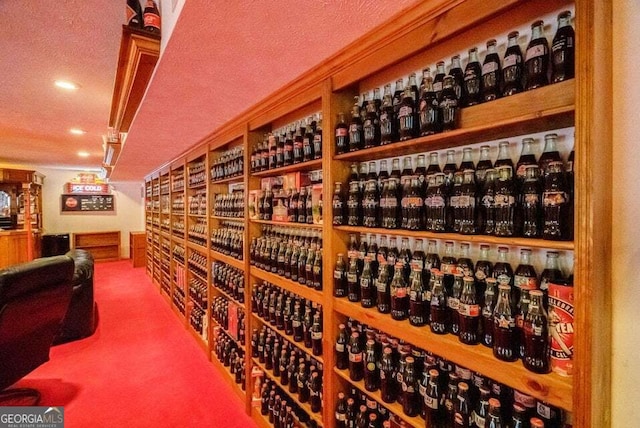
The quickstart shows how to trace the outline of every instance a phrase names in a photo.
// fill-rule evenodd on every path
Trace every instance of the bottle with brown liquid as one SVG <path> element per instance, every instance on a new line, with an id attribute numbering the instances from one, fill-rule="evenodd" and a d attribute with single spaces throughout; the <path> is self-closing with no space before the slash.
<path id="1" fill-rule="evenodd" d="M 396 262 L 394 271 L 394 275 L 390 285 L 391 303 L 391 317 L 395 320 L 403 320 L 407 318 L 409 313 L 409 295 L 403 273 L 403 262 Z"/>
<path id="2" fill-rule="evenodd" d="M 569 200 L 569 189 L 566 182 L 566 175 L 562 161 L 553 161 L 548 163 L 544 177 L 544 184 L 542 197 L 543 225 L 542 235 L 543 239 L 554 240 L 569 240 L 572 227 L 569 222 L 573 220 L 571 217 L 571 207 L 572 201 Z"/>
<path id="3" fill-rule="evenodd" d="M 142 27 L 143 22 L 143 18 L 141 6 L 139 0 L 127 0 L 125 12 L 126 23 L 129 27 L 138 29 Z"/>
<path id="4" fill-rule="evenodd" d="M 459 338 L 460 342 L 471 345 L 477 344 L 479 340 L 479 330 L 480 308 L 477 298 L 474 278 L 466 276 L 463 279 L 463 288 L 458 309 L 460 327 Z"/>
<path id="5" fill-rule="evenodd" d="M 348 348 L 349 356 L 349 376 L 352 381 L 359 381 L 363 379 L 364 375 L 364 353 L 361 347 L 360 340 L 360 336 L 358 332 L 353 332 L 350 339 Z"/>
<path id="6" fill-rule="evenodd" d="M 380 144 L 385 145 L 397 141 L 397 121 L 394 106 L 394 100 L 391 91 L 391 85 L 387 84 L 384 88 L 383 97 L 379 115 L 380 129 Z"/>
<path id="7" fill-rule="evenodd" d="M 459 112 L 459 99 L 456 93 L 456 87 L 454 77 L 448 74 L 444 79 L 440 103 L 439 104 L 442 114 L 442 127 L 443 131 L 449 131 L 457 128 L 459 117 L 458 110 Z"/>
<path id="8" fill-rule="evenodd" d="M 405 360 L 405 366 L 402 375 L 401 387 L 402 391 L 402 405 L 404 414 L 411 417 L 418 416 L 421 408 L 417 384 L 418 378 L 418 373 L 416 372 L 415 361 L 412 356 L 407 356 Z"/>
<path id="9" fill-rule="evenodd" d="M 345 325 L 340 323 L 339 327 L 339 331 L 335 346 L 336 352 L 336 367 L 341 370 L 346 370 L 349 366 L 349 336 Z"/>
<path id="10" fill-rule="evenodd" d="M 392 348 L 388 346 L 383 349 L 383 352 L 380 365 L 380 391 L 382 400 L 386 403 L 391 403 L 395 402 L 398 395 L 398 388 L 396 381 L 397 366 L 394 359 Z"/>
<path id="11" fill-rule="evenodd" d="M 364 148 L 371 148 L 380 145 L 381 138 L 380 129 L 380 120 L 378 114 L 378 109 L 373 100 L 369 100 L 366 106 L 366 113 L 363 125 L 364 144 Z"/>
<path id="12" fill-rule="evenodd" d="M 404 89 L 401 104 L 400 102 L 397 115 L 399 126 L 399 140 L 402 141 L 408 140 L 414 138 L 418 135 L 418 126 L 416 102 L 414 98 L 410 87 L 409 86 Z"/>
<path id="13" fill-rule="evenodd" d="M 499 284 L 498 289 L 499 293 L 493 316 L 494 318 L 494 334 L 493 353 L 496 358 L 505 361 L 514 361 L 517 359 L 516 344 L 516 333 L 514 312 L 511 305 L 511 286 L 504 284 Z"/>
<path id="14" fill-rule="evenodd" d="M 550 62 L 548 42 L 544 34 L 544 21 L 538 20 L 531 25 L 532 32 L 530 41 L 527 47 L 525 57 L 525 90 L 530 90 L 547 85 L 549 82 L 548 78 L 549 62 Z"/>
<path id="15" fill-rule="evenodd" d="M 494 201 L 493 205 L 494 225 L 494 234 L 497 236 L 506 237 L 517 236 L 516 223 L 516 212 L 517 208 L 516 203 L 517 192 L 512 174 L 513 167 L 506 165 L 496 167 L 497 177 L 494 187 Z"/>
<path id="16" fill-rule="evenodd" d="M 433 78 L 431 77 L 430 68 L 423 69 L 423 81 L 421 85 L 421 93 L 418 106 L 418 112 L 420 136 L 424 136 L 431 135 L 435 133 L 441 132 L 441 113 L 438 100 L 433 85 Z"/>
<path id="17" fill-rule="evenodd" d="M 558 28 L 552 42 L 551 53 L 552 77 L 550 82 L 555 83 L 570 79 L 574 77 L 575 69 L 575 33 L 571 23 L 571 11 L 564 11 L 558 15 Z"/>
<path id="18" fill-rule="evenodd" d="M 540 290 L 531 290 L 529 294 L 531 299 L 528 306 L 528 310 L 524 322 L 524 349 L 523 364 L 527 369 L 537 373 L 548 373 L 550 370 L 550 363 L 549 359 L 550 351 L 549 344 L 548 319 L 543 303 L 543 292 Z"/>
<path id="19" fill-rule="evenodd" d="M 340 112 L 338 115 L 337 123 L 335 127 L 335 138 L 336 154 L 341 154 L 345 153 L 349 151 L 349 128 L 346 123 L 345 114 Z"/>
<path id="20" fill-rule="evenodd" d="M 354 99 L 354 104 L 352 110 L 352 115 L 351 120 L 349 124 L 348 131 L 349 140 L 348 147 L 350 152 L 360 150 L 364 148 L 364 140 L 363 125 L 360 110 L 360 106 L 358 105 L 359 99 L 358 95 Z"/>
<path id="21" fill-rule="evenodd" d="M 432 269 L 431 275 L 433 279 L 433 286 L 431 290 L 430 313 L 430 328 L 432 333 L 439 334 L 445 334 L 447 333 L 449 321 L 448 321 L 447 298 L 444 286 L 444 276 L 440 271 Z"/>
<path id="22" fill-rule="evenodd" d="M 504 56 L 502 73 L 504 86 L 503 85 L 502 96 L 510 96 L 523 91 L 522 83 L 523 73 L 523 59 L 522 52 L 518 43 L 519 34 L 516 30 L 508 34 L 508 45 Z"/>
<path id="23" fill-rule="evenodd" d="M 501 93 L 502 73 L 499 55 L 498 55 L 496 47 L 497 43 L 495 39 L 492 39 L 486 42 L 487 52 L 482 67 L 482 77 L 481 96 L 482 102 L 492 101 L 500 97 Z"/>
<path id="24" fill-rule="evenodd" d="M 409 320 L 410 324 L 416 326 L 422 326 L 426 324 L 428 320 L 428 312 L 430 301 L 430 296 L 423 282 L 422 271 L 422 267 L 418 266 L 414 266 L 412 272 L 412 279 L 410 285 L 410 297 Z"/>
<path id="25" fill-rule="evenodd" d="M 146 2 L 143 14 L 144 30 L 154 33 L 159 34 L 161 33 L 161 19 L 160 14 L 155 1 L 153 0 L 146 0 Z"/>
<path id="26" fill-rule="evenodd" d="M 366 341 L 364 368 L 364 383 L 366 391 L 376 391 L 379 389 L 380 379 L 380 372 L 377 363 L 377 355 L 375 341 L 370 339 Z"/>
<path id="27" fill-rule="evenodd" d="M 539 170 L 538 165 L 527 165 L 524 169 L 524 180 L 519 197 L 519 204 L 522 215 L 522 224 L 520 227 L 522 230 L 522 236 L 530 238 L 537 238 L 541 236 L 542 232 L 542 197 L 540 189 Z"/>
<path id="28" fill-rule="evenodd" d="M 469 48 L 469 60 L 464 72 L 463 97 L 465 101 L 463 105 L 466 106 L 470 106 L 478 104 L 482 101 L 483 88 L 482 69 L 478 57 L 478 51 L 477 47 Z"/>
<path id="29" fill-rule="evenodd" d="M 361 297 L 360 300 L 362 307 L 366 308 L 370 308 L 376 306 L 376 286 L 374 282 L 374 274 L 371 267 L 371 256 L 364 256 L 364 266 L 362 272 L 360 276 L 360 293 Z"/>

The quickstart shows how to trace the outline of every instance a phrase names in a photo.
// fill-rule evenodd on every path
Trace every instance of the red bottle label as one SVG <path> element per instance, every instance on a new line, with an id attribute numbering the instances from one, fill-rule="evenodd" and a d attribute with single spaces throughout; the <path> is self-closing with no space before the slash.
<path id="1" fill-rule="evenodd" d="M 569 286 L 559 285 L 551 283 L 549 286 L 549 330 L 551 337 L 551 366 L 553 371 L 565 376 L 569 376 L 573 374 L 573 351 L 574 329 L 573 321 L 574 319 L 574 296 L 573 287 Z"/>

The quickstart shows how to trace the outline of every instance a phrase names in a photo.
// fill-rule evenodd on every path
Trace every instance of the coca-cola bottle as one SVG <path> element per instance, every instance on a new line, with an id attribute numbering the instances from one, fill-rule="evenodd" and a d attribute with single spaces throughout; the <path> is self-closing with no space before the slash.
<path id="1" fill-rule="evenodd" d="M 141 6 L 139 0 L 127 0 L 127 5 L 125 11 L 126 24 L 130 27 L 138 29 L 142 27 L 143 22 L 143 18 Z"/>
<path id="2" fill-rule="evenodd" d="M 451 59 L 451 63 L 449 71 L 449 75 L 453 77 L 454 82 L 453 83 L 455 95 L 459 102 L 460 107 L 461 106 L 465 105 L 464 82 L 464 73 L 462 69 L 460 55 L 454 55 Z M 443 83 L 443 91 L 444 89 L 444 81 Z"/>
<path id="3" fill-rule="evenodd" d="M 421 92 L 418 109 L 419 124 L 420 136 L 424 136 L 431 135 L 435 133 L 441 132 L 442 122 L 441 111 L 439 106 L 439 102 L 434 89 L 434 83 L 429 68 L 426 68 L 423 72 L 423 81 L 421 85 Z"/>
<path id="4" fill-rule="evenodd" d="M 489 258 L 489 253 L 490 247 L 486 244 L 480 244 L 480 253 L 474 269 L 473 275 L 475 279 L 478 301 L 482 303 L 482 297 L 486 288 L 486 279 L 493 276 L 493 265 Z"/>
<path id="5" fill-rule="evenodd" d="M 496 398 L 489 398 L 489 409 L 487 418 L 484 426 L 490 428 L 506 428 L 505 424 L 502 417 L 501 402 Z"/>
<path id="6" fill-rule="evenodd" d="M 541 236 L 542 232 L 542 201 L 539 183 L 539 167 L 535 165 L 527 165 L 524 169 L 524 182 L 519 197 L 519 204 L 522 215 L 522 224 L 520 227 L 522 231 L 522 236 L 530 238 L 537 238 Z"/>
<path id="7" fill-rule="evenodd" d="M 504 86 L 503 85 L 502 96 L 510 96 L 522 92 L 523 88 L 522 84 L 523 72 L 523 58 L 521 49 L 518 43 L 519 32 L 513 31 L 508 34 L 508 45 L 504 56 L 502 73 Z"/>
<path id="8" fill-rule="evenodd" d="M 364 375 L 364 354 L 360 341 L 360 336 L 358 332 L 353 332 L 350 339 L 348 348 L 349 356 L 349 376 L 352 381 L 359 381 L 363 379 Z"/>
<path id="9" fill-rule="evenodd" d="M 563 275 L 560 269 L 558 261 L 559 257 L 559 253 L 555 251 L 547 251 L 546 258 L 545 267 L 540 276 L 539 287 L 544 293 L 548 293 L 549 283 L 555 283 L 563 279 Z M 546 307 L 546 301 L 545 303 L 545 309 Z"/>
<path id="10" fill-rule="evenodd" d="M 448 74 L 444 79 L 441 97 L 439 104 L 442 114 L 442 127 L 443 131 L 449 131 L 454 129 L 457 127 L 458 121 L 459 99 L 456 93 L 456 87 L 454 77 Z"/>
<path id="11" fill-rule="evenodd" d="M 365 255 L 364 262 L 364 266 L 362 272 L 360 276 L 360 300 L 362 307 L 369 308 L 376 306 L 376 286 L 374 282 L 374 277 L 371 266 L 371 257 Z"/>
<path id="12" fill-rule="evenodd" d="M 354 257 L 349 257 L 349 265 L 347 273 L 347 280 L 348 300 L 352 302 L 356 302 L 360 301 L 360 270 L 358 264 L 358 259 Z"/>
<path id="13" fill-rule="evenodd" d="M 494 224 L 494 235 L 504 237 L 517 236 L 517 232 L 516 228 L 517 222 L 516 214 L 517 206 L 516 202 L 517 194 L 513 177 L 513 167 L 506 165 L 496 167 L 497 177 L 494 186 L 494 202 L 493 206 Z"/>
<path id="14" fill-rule="evenodd" d="M 366 181 L 362 200 L 363 226 L 368 227 L 378 227 L 379 225 L 378 221 L 380 217 L 379 211 L 380 205 L 380 197 L 377 185 L 377 178 L 375 174 L 375 169 L 370 170 L 370 177 Z M 375 167 L 375 163 L 373 163 L 373 167 Z"/>
<path id="15" fill-rule="evenodd" d="M 548 165 L 552 162 L 561 162 L 562 160 L 560 156 L 559 151 L 557 147 L 557 139 L 558 137 L 556 133 L 550 133 L 545 135 L 545 144 L 543 152 L 538 162 L 542 178 L 544 179 L 548 172 Z"/>
<path id="16" fill-rule="evenodd" d="M 480 157 L 478 162 L 475 168 L 476 181 L 479 190 L 482 190 L 486 179 L 486 175 L 488 170 L 493 168 L 493 163 L 491 160 L 490 155 L 491 147 L 487 145 L 480 146 Z"/>
<path id="17" fill-rule="evenodd" d="M 425 415 L 426 427 L 430 427 L 439 428 L 443 426 L 444 414 L 444 410 L 441 404 L 441 394 L 439 374 L 438 370 L 434 368 L 428 371 L 428 385 L 425 392 L 424 399 Z"/>
<path id="18" fill-rule="evenodd" d="M 540 290 L 530 290 L 530 300 L 528 307 L 528 311 L 524 320 L 524 350 L 523 363 L 526 368 L 536 373 L 548 373 L 550 369 L 549 352 L 550 354 L 548 323 L 547 314 L 544 308 L 543 301 L 543 292 Z"/>
<path id="19" fill-rule="evenodd" d="M 419 375 L 416 370 L 414 357 L 408 355 L 405 359 L 405 366 L 401 377 L 402 401 L 403 413 L 408 416 L 412 417 L 417 416 L 420 412 L 421 407 L 419 399 L 418 386 L 418 377 Z"/>
<path id="20" fill-rule="evenodd" d="M 558 28 L 552 42 L 551 53 L 551 57 L 552 73 L 551 82 L 555 83 L 573 78 L 575 65 L 575 35 L 573 27 L 571 25 L 571 11 L 564 11 L 558 15 Z"/>
<path id="21" fill-rule="evenodd" d="M 571 205 L 572 201 L 569 200 L 569 189 L 566 182 L 566 175 L 562 161 L 553 161 L 547 164 L 546 172 L 544 175 L 544 183 L 542 199 L 543 221 L 543 226 L 542 235 L 543 239 L 556 240 L 567 240 L 571 239 L 570 233 L 572 228 L 568 223 L 573 220 L 571 217 Z"/>
<path id="22" fill-rule="evenodd" d="M 380 364 L 380 388 L 382 400 L 386 403 L 391 403 L 395 402 L 398 394 L 398 388 L 396 382 L 396 378 L 397 368 L 391 347 L 388 346 L 384 348 Z"/>
<path id="23" fill-rule="evenodd" d="M 416 103 L 410 87 L 406 87 L 404 90 L 402 100 L 399 106 L 397 116 L 399 124 L 399 140 L 403 141 L 414 138 L 418 135 L 418 125 Z"/>
<path id="24" fill-rule="evenodd" d="M 424 284 L 422 274 L 422 266 L 414 266 L 412 270 L 412 279 L 411 279 L 409 296 L 410 300 L 409 313 L 409 323 L 415 326 L 422 326 L 426 324 L 428 320 L 428 312 L 430 301 L 430 295 Z"/>
<path id="25" fill-rule="evenodd" d="M 334 297 L 343 297 L 347 296 L 347 292 L 348 288 L 347 283 L 347 276 L 343 253 L 339 253 L 337 256 L 337 259 L 334 271 Z"/>
<path id="26" fill-rule="evenodd" d="M 482 67 L 482 75 L 481 98 L 483 102 L 495 100 L 501 96 L 502 73 L 499 55 L 498 55 L 496 47 L 497 43 L 495 39 L 492 39 L 486 42 L 487 52 Z"/>
<path id="27" fill-rule="evenodd" d="M 390 292 L 391 277 L 390 268 L 388 262 L 379 261 L 380 265 L 378 275 L 375 281 L 376 285 L 376 294 L 377 308 L 380 313 L 389 313 L 391 310 L 391 290 Z"/>
<path id="28" fill-rule="evenodd" d="M 335 182 L 332 202 L 333 216 L 333 225 L 345 225 L 345 210 L 346 204 L 344 200 L 344 194 L 341 182 Z"/>
<path id="29" fill-rule="evenodd" d="M 413 176 L 410 182 L 409 190 L 407 196 L 402 200 L 403 209 L 406 213 L 407 219 L 405 228 L 409 230 L 423 230 L 423 216 L 424 218 L 423 207 L 424 203 L 421 193 L 422 188 L 420 184 L 419 179 L 415 176 Z"/>
<path id="30" fill-rule="evenodd" d="M 359 181 L 349 181 L 349 187 L 347 201 L 347 224 L 350 226 L 360 226 L 362 219 L 362 196 L 360 190 Z"/>
<path id="31" fill-rule="evenodd" d="M 531 35 L 531 39 L 527 47 L 525 57 L 525 90 L 529 90 L 544 86 L 549 83 L 548 77 L 549 63 L 549 49 L 548 42 L 544 34 L 544 23 L 541 19 L 534 22 L 531 26 L 532 31 Z"/>
<path id="32" fill-rule="evenodd" d="M 395 320 L 403 320 L 408 317 L 409 309 L 409 295 L 403 272 L 404 266 L 402 262 L 396 262 L 394 271 L 394 275 L 390 285 L 391 303 L 391 317 Z"/>
<path id="33" fill-rule="evenodd" d="M 494 312 L 494 334 L 493 353 L 496 358 L 505 361 L 515 361 L 517 358 L 516 345 L 517 343 L 514 312 L 511 303 L 511 286 L 506 284 L 500 284 L 498 287 L 499 292 Z"/>
<path id="34" fill-rule="evenodd" d="M 508 260 L 509 248 L 507 247 L 498 247 L 498 260 L 494 265 L 493 274 L 494 278 L 496 278 L 498 285 L 502 284 L 509 285 L 513 285 L 514 281 L 513 274 L 513 270 Z"/>
<path id="35" fill-rule="evenodd" d="M 520 261 L 514 273 L 514 284 L 517 292 L 521 290 L 533 290 L 538 288 L 538 279 L 536 271 L 531 262 L 531 249 L 524 248 L 520 250 Z"/>
<path id="36" fill-rule="evenodd" d="M 384 88 L 382 103 L 380 109 L 379 119 L 380 123 L 380 144 L 382 145 L 389 144 L 397 140 L 397 121 L 394 106 L 394 100 L 391 93 L 391 85 L 387 84 Z"/>
<path id="37" fill-rule="evenodd" d="M 366 341 L 364 368 L 364 383 L 366 391 L 376 391 L 379 389 L 380 381 L 380 370 L 377 361 L 376 345 L 374 340 L 370 339 Z"/>
<path id="38" fill-rule="evenodd" d="M 474 428 L 485 428 L 485 424 L 488 418 L 489 409 L 490 391 L 486 386 L 480 386 L 479 389 L 479 398 L 477 401 L 476 406 L 472 413 L 472 418 L 470 426 Z"/>
<path id="39" fill-rule="evenodd" d="M 349 151 L 349 128 L 346 123 L 345 114 L 339 112 L 337 122 L 335 128 L 335 146 L 336 154 L 341 154 L 345 153 Z"/>
<path id="40" fill-rule="evenodd" d="M 445 175 L 442 173 L 436 173 L 428 179 L 427 193 L 425 199 L 425 220 L 424 222 L 426 230 L 434 232 L 447 232 L 447 209 L 448 211 L 445 183 Z"/>
<path id="41" fill-rule="evenodd" d="M 439 334 L 446 334 L 449 322 L 448 318 L 447 297 L 444 286 L 444 276 L 438 269 L 432 269 L 431 276 L 433 279 L 433 286 L 431 290 L 430 313 L 430 328 L 432 333 Z"/>
<path id="42" fill-rule="evenodd" d="M 538 164 L 535 157 L 533 150 L 534 138 L 524 138 L 522 141 L 522 146 L 521 153 L 515 168 L 515 175 L 517 179 L 518 183 L 518 189 L 521 189 L 523 184 L 525 180 L 525 171 L 528 166 Z"/>
<path id="43" fill-rule="evenodd" d="M 445 76 L 446 76 L 445 63 L 444 61 L 438 61 L 436 64 L 436 71 L 433 82 L 433 87 L 436 98 L 438 100 L 438 104 L 440 102 L 443 88 L 443 84 Z"/>
<path id="44" fill-rule="evenodd" d="M 463 106 L 469 106 L 479 104 L 482 100 L 482 85 L 483 81 L 482 70 L 478 57 L 478 51 L 477 47 L 469 48 L 469 61 L 465 69 L 464 73 L 463 96 L 464 102 Z"/>
<path id="45" fill-rule="evenodd" d="M 309 125 L 300 120 L 295 123 L 295 133 L 293 141 L 292 160 L 289 164 L 293 163 L 294 164 L 309 160 L 312 158 L 310 138 L 307 134 L 307 129 L 311 130 Z"/>
<path id="46" fill-rule="evenodd" d="M 352 110 L 352 115 L 348 130 L 349 140 L 349 151 L 351 152 L 363 149 L 364 147 L 364 140 L 363 125 L 361 116 L 360 111 L 360 106 L 358 105 L 359 99 L 358 95 L 354 99 L 354 104 Z"/>
<path id="47" fill-rule="evenodd" d="M 349 352 L 348 347 L 349 337 L 348 333 L 344 324 L 339 324 L 339 331 L 335 346 L 336 352 L 336 367 L 341 370 L 347 369 L 349 365 Z"/>
<path id="48" fill-rule="evenodd" d="M 454 409 L 454 421 L 453 428 L 466 428 L 471 426 L 471 410 L 472 404 L 470 403 L 469 390 L 469 385 L 464 382 L 458 382 L 458 391 L 455 402 Z"/>
<path id="49" fill-rule="evenodd" d="M 381 138 L 380 129 L 380 123 L 377 106 L 375 105 L 375 101 L 372 100 L 367 103 L 365 119 L 363 124 L 364 142 L 364 148 L 371 148 L 380 145 Z"/>
<path id="50" fill-rule="evenodd" d="M 463 287 L 463 275 L 456 270 L 451 289 L 447 289 L 447 296 L 449 326 L 449 332 L 455 335 L 459 335 L 460 329 L 459 302 Z M 447 286 L 447 275 L 445 275 L 445 290 Z"/>
<path id="51" fill-rule="evenodd" d="M 145 8 L 143 12 L 144 30 L 152 33 L 161 34 L 161 19 L 160 14 L 155 1 L 153 0 L 146 0 Z"/>
<path id="52" fill-rule="evenodd" d="M 460 342 L 471 345 L 477 344 L 479 340 L 479 329 L 480 307 L 478 303 L 474 279 L 466 275 L 463 279 L 463 287 L 458 308 L 460 328 L 459 337 Z"/>
<path id="53" fill-rule="evenodd" d="M 463 179 L 454 209 L 454 224 L 459 223 L 459 233 L 464 234 L 477 234 L 477 214 L 476 210 L 477 202 L 476 194 L 475 171 L 472 169 L 465 169 L 463 175 Z"/>

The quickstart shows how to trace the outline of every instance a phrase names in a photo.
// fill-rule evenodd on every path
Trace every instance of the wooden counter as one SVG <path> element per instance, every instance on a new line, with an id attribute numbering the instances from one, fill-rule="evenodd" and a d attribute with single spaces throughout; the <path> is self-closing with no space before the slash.
<path id="1" fill-rule="evenodd" d="M 12 265 L 29 261 L 28 252 L 28 231 L 24 230 L 9 230 L 5 231 L 0 231 L 0 269 Z M 39 236 L 38 238 L 39 232 L 35 231 L 31 231 L 34 233 L 34 257 L 39 257 L 40 253 L 39 248 Z"/>

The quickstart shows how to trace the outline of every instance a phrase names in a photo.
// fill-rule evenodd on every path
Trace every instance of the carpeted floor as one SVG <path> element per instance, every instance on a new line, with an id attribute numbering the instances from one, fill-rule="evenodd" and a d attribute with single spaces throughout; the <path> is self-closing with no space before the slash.
<path id="1" fill-rule="evenodd" d="M 38 389 L 43 395 L 41 405 L 65 406 L 65 428 L 134 427 L 203 427 L 246 428 L 257 426 L 244 411 L 244 404 L 225 382 L 161 296 L 142 268 L 132 269 L 130 260 L 97 264 L 95 270 L 95 291 L 100 313 L 100 325 L 92 337 L 54 347 L 51 353 L 51 359 L 17 384 Z"/>

